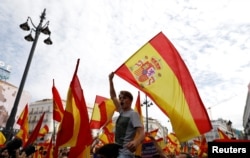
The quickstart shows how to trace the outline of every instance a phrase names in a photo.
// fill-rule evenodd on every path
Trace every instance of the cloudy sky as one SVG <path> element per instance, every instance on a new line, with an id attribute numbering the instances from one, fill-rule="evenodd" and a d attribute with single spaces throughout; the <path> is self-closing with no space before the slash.
<path id="1" fill-rule="evenodd" d="M 42 42 L 49 36 L 41 34 L 38 41 L 26 81 L 24 89 L 32 95 L 32 102 L 46 98 L 52 98 L 51 87 L 54 78 L 55 84 L 63 99 L 66 99 L 67 92 L 78 58 L 80 62 L 78 73 L 87 103 L 94 104 L 95 96 L 99 95 L 109 97 L 108 77 L 109 73 L 117 69 L 128 58 L 150 39 L 161 31 L 169 38 L 179 52 L 186 64 L 192 76 L 211 119 L 221 118 L 232 121 L 234 127 L 242 129 L 242 120 L 250 78 L 250 30 L 249 9 L 250 1 L 246 0 L 174 0 L 75 0 L 71 1 L 65 0 L 56 1 L 46 0 L 1 0 L 0 7 L 0 22 L 1 26 L 0 37 L 0 60 L 12 66 L 9 82 L 18 87 L 22 77 L 31 47 L 32 43 L 23 39 L 29 32 L 22 31 L 18 26 L 30 17 L 36 27 L 39 23 L 41 14 L 46 7 L 46 18 L 43 25 L 48 21 L 53 45 L 47 45 Z M 169 126 L 168 118 L 162 114 L 155 105 L 149 108 L 149 116 L 157 119 L 164 125 Z M 114 80 L 117 91 L 124 89 L 130 90 L 136 97 L 138 90 L 131 86 L 124 80 L 116 76 Z M 142 102 L 146 97 L 141 93 Z M 28 22 L 32 26 L 31 21 Z"/>

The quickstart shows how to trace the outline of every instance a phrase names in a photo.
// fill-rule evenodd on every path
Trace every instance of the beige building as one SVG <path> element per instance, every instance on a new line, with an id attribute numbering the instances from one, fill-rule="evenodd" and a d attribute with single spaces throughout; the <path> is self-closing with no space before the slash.
<path id="1" fill-rule="evenodd" d="M 7 120 L 11 112 L 17 94 L 18 88 L 15 86 L 5 81 L 0 80 L 0 127 L 5 127 Z M 23 91 L 19 102 L 17 111 L 15 119 L 16 120 L 15 123 L 19 117 L 25 106 L 27 104 L 30 102 L 31 96 L 28 92 L 24 91 Z M 19 129 L 19 125 L 15 124 L 14 125 L 14 129 Z"/>

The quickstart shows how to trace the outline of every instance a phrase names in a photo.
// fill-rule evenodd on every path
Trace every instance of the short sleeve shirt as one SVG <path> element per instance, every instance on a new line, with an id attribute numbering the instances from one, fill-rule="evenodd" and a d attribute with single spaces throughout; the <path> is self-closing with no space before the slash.
<path id="1" fill-rule="evenodd" d="M 126 111 L 121 111 L 119 116 L 116 122 L 115 135 L 115 142 L 123 146 L 125 145 L 132 140 L 135 136 L 136 132 L 136 128 L 139 127 L 143 127 L 142 122 L 141 124 L 140 118 L 138 113 L 131 109 L 132 110 Z"/>

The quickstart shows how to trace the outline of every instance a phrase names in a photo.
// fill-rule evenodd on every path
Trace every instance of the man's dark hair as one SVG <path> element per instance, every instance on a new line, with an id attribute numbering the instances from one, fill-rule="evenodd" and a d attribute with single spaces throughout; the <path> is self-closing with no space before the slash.
<path id="1" fill-rule="evenodd" d="M 31 144 L 32 145 L 28 145 L 27 147 L 22 150 L 22 152 L 25 152 L 26 156 L 30 156 L 32 154 L 36 152 L 36 150 L 35 146 Z"/>
<path id="2" fill-rule="evenodd" d="M 132 102 L 133 100 L 133 95 L 128 91 L 122 90 L 121 92 L 120 90 L 120 95 L 122 95 L 129 98 Z"/>

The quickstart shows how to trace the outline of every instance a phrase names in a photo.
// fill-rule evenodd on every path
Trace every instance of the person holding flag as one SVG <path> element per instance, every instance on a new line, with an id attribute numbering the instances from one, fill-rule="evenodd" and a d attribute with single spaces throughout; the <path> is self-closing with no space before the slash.
<path id="1" fill-rule="evenodd" d="M 145 134 L 144 133 L 144 128 L 140 120 L 140 117 L 138 113 L 134 111 L 131 107 L 133 99 L 133 95 L 130 92 L 126 91 L 121 91 L 117 99 L 117 97 L 113 82 L 114 72 L 113 72 L 109 74 L 110 96 L 115 105 L 116 109 L 116 111 L 120 113 L 120 114 L 116 122 L 115 133 L 115 142 L 123 147 L 119 150 L 119 154 L 118 158 L 133 158 L 134 156 L 133 152 L 135 152 L 135 151 L 138 145 L 139 146 L 144 139 Z M 135 136 L 137 132 L 139 136 Z"/>

